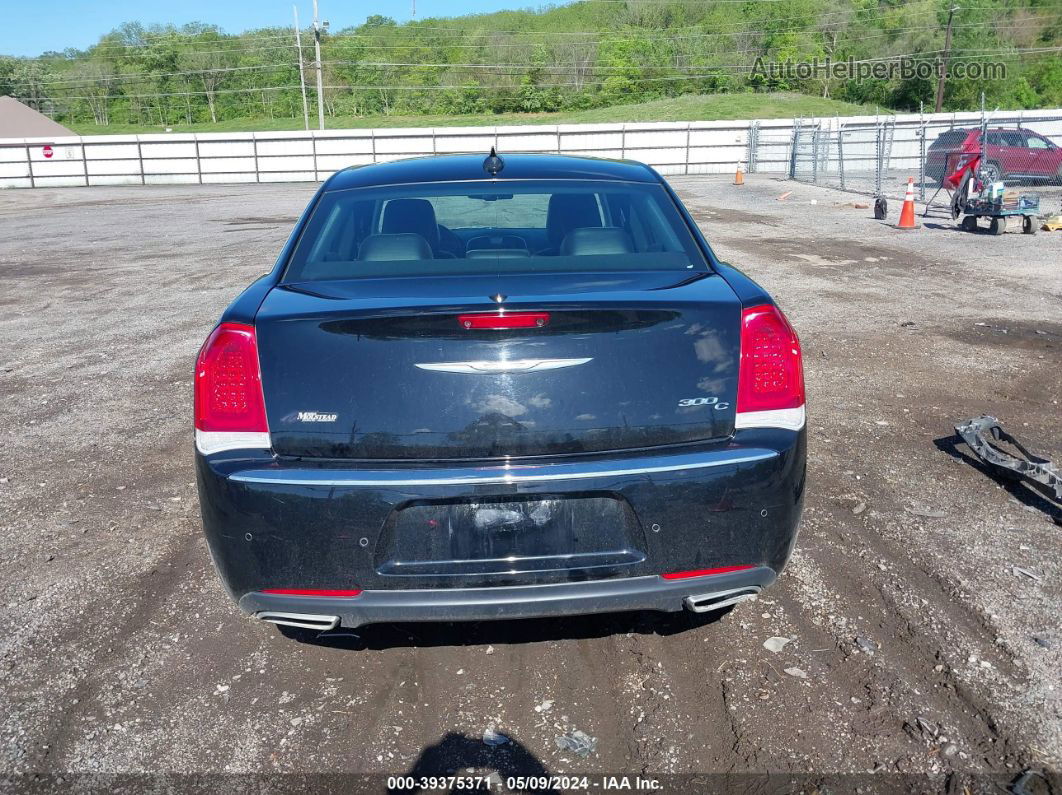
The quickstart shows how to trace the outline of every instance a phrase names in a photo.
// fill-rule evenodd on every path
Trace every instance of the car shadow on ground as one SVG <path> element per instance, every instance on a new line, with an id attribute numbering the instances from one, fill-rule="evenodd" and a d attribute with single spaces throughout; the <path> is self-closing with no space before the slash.
<path id="1" fill-rule="evenodd" d="M 1012 478 L 987 465 L 978 458 L 965 451 L 965 443 L 954 434 L 936 439 L 932 442 L 941 451 L 955 459 L 971 466 L 1004 488 L 1012 497 L 1023 505 L 1043 513 L 1057 524 L 1062 525 L 1062 507 L 1055 502 L 1053 496 L 1047 491 L 1047 487 L 1028 480 L 1015 473 Z"/>
<path id="2" fill-rule="evenodd" d="M 276 627 L 286 637 L 301 643 L 338 649 L 357 650 L 377 650 L 406 647 L 432 647 L 490 645 L 514 645 L 562 640 L 579 640 L 629 634 L 670 636 L 713 624 L 730 611 L 733 607 L 707 613 L 678 612 L 668 613 L 645 611 L 595 615 L 472 622 L 432 622 L 372 624 L 351 629 L 341 628 L 326 632 L 283 626 Z"/>
<path id="3" fill-rule="evenodd" d="M 493 787 L 507 788 L 506 782 L 509 777 L 538 777 L 548 778 L 540 792 L 558 792 L 553 787 L 546 788 L 550 772 L 546 766 L 520 743 L 511 737 L 505 737 L 504 744 L 489 746 L 482 739 L 451 732 L 446 734 L 440 741 L 423 749 L 416 761 L 400 779 L 404 779 L 403 784 L 412 784 L 412 787 L 389 789 L 388 792 L 420 792 L 422 780 L 449 776 L 462 775 L 469 769 L 476 770 L 476 777 L 485 775 L 482 771 L 496 771 L 501 780 L 499 785 L 496 781 Z M 469 788 L 455 784 L 454 788 L 445 791 L 458 791 Z"/>

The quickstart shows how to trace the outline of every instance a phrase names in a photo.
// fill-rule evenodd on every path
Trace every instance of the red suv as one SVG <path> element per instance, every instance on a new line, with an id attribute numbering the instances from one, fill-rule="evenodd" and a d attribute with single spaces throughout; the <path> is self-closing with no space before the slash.
<path id="1" fill-rule="evenodd" d="M 988 130 L 985 149 L 985 161 L 982 167 L 988 182 L 1003 180 L 1020 184 L 1048 181 L 1062 182 L 1062 149 L 1046 137 L 1030 130 L 997 128 Z M 952 174 L 981 152 L 980 128 L 947 130 L 939 135 L 929 148 L 926 158 L 926 177 L 935 182 L 941 181 L 945 175 Z"/>

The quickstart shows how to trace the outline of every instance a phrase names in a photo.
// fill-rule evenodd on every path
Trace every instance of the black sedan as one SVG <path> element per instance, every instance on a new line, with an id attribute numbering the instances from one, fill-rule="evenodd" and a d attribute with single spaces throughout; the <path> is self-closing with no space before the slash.
<path id="1" fill-rule="evenodd" d="M 793 549 L 805 489 L 805 400 L 800 346 L 791 325 L 762 288 L 717 258 L 672 190 L 654 170 L 640 163 L 575 157 L 491 154 L 405 160 L 339 171 L 320 186 L 270 272 L 249 286 L 229 307 L 200 350 L 195 373 L 195 433 L 198 488 L 206 537 L 223 582 L 244 611 L 273 623 L 321 629 L 386 621 L 496 619 L 634 610 L 717 610 L 749 598 L 774 581 Z"/>

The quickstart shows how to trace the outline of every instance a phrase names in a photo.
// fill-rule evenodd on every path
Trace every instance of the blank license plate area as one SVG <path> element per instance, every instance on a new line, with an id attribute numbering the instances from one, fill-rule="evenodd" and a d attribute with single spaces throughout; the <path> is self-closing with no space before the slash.
<path id="1" fill-rule="evenodd" d="M 632 510 L 624 499 L 611 496 L 540 496 L 534 499 L 520 498 L 476 499 L 411 503 L 391 514 L 377 555 L 377 570 L 380 574 L 433 576 L 512 573 L 587 569 L 628 565 L 645 560 L 636 541 L 642 535 Z"/>

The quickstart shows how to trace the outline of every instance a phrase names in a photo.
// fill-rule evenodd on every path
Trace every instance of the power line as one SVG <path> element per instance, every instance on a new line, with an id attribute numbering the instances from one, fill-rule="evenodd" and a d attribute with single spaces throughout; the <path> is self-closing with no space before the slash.
<path id="1" fill-rule="evenodd" d="M 498 90 L 498 86 L 462 85 L 359 85 L 326 85 L 323 89 L 337 91 L 387 90 L 396 91 L 435 91 Z M 748 64 L 728 64 L 702 67 L 702 74 L 628 78 L 624 82 L 633 83 L 672 82 L 694 80 L 716 77 L 719 73 L 728 71 L 747 72 L 754 70 L 756 66 Z M 157 99 L 164 97 L 193 96 L 206 96 L 207 91 L 181 91 L 177 92 L 160 92 L 148 94 L 120 94 L 101 96 L 65 96 L 54 98 L 60 100 Z M 237 94 L 295 90 L 299 87 L 285 85 L 215 90 L 213 94 Z M 535 83 L 534 88 L 565 88 L 609 85 L 605 80 L 590 80 L 577 83 L 571 81 L 560 83 Z M 928 53 L 909 53 L 870 59 L 854 60 L 854 64 L 888 62 L 907 57 L 922 57 Z M 1062 51 L 1061 47 L 1027 48 L 1023 50 L 1040 53 Z M 974 51 L 982 53 L 974 58 L 983 58 L 1007 53 L 1011 51 Z M 508 76 L 520 77 L 521 73 Z"/>
<path id="2" fill-rule="evenodd" d="M 421 25 L 416 23 L 409 23 L 395 29 L 405 32 L 439 31 L 464 34 L 465 39 L 490 38 L 499 35 L 516 35 L 528 37 L 605 36 L 622 33 L 622 30 L 574 31 L 498 30 L 479 33 L 463 28 Z M 709 38 L 775 32 L 761 29 L 741 28 L 678 35 L 679 30 L 699 30 L 703 24 L 663 30 L 641 28 L 637 30 L 641 39 L 649 41 L 668 41 L 678 39 Z M 289 34 L 269 36 L 240 36 L 210 41 L 235 45 L 224 49 L 190 51 L 198 55 L 271 51 L 285 46 L 279 44 L 273 47 L 248 48 L 241 45 L 262 41 L 292 41 Z M 116 50 L 121 53 L 108 57 L 141 58 L 142 54 L 125 52 L 129 49 L 145 49 L 158 47 L 155 43 L 101 44 L 89 48 L 87 57 Z M 859 17 L 866 12 L 853 9 L 818 15 L 812 28 L 792 29 L 784 33 L 817 32 L 825 20 L 834 17 Z M 203 40 L 198 38 L 199 34 L 187 34 L 179 32 L 158 34 L 152 37 L 167 43 L 182 44 Z M 363 39 L 378 40 L 378 34 L 341 33 L 328 37 L 329 42 Z M 374 48 L 402 49 L 437 45 L 437 42 L 411 42 L 407 44 L 374 45 Z M 17 59 L 23 61 L 46 61 L 75 62 L 87 56 L 70 58 L 61 54 L 56 56 Z M 800 15 L 763 20 L 772 24 L 793 19 L 806 19 L 810 13 Z M 625 42 L 628 38 L 599 38 L 585 43 L 602 43 Z M 936 9 L 928 8 L 907 12 L 912 16 L 936 14 Z M 887 36 L 898 32 L 922 29 L 917 27 L 896 28 L 876 35 Z M 499 43 L 489 45 L 495 47 L 526 47 L 528 43 Z M 954 27 L 983 27 L 982 23 L 970 23 Z M 1022 28 L 1026 25 L 1013 25 L 998 29 Z M 987 6 L 967 7 L 971 10 L 991 8 Z M 934 25 L 923 29 L 934 29 Z"/>
<path id="3" fill-rule="evenodd" d="M 93 85 L 101 82 L 124 81 L 139 81 L 169 77 L 180 77 L 194 75 L 221 74 L 226 73 L 298 68 L 296 63 L 278 63 L 274 64 L 211 68 L 199 70 L 189 70 L 178 72 L 156 73 L 120 74 L 108 76 L 104 75 L 93 78 L 81 78 L 68 80 L 50 81 L 33 81 L 33 85 L 39 86 L 76 85 Z"/>
<path id="4" fill-rule="evenodd" d="M 570 70 L 587 71 L 627 71 L 631 69 L 659 69 L 686 70 L 704 68 L 699 65 L 680 65 L 644 63 L 627 66 L 547 64 L 515 64 L 410 61 L 392 62 L 353 60 L 329 60 L 322 63 L 329 65 L 361 66 L 376 68 L 431 68 L 454 69 L 518 69 L 548 71 Z M 103 75 L 91 77 L 36 81 L 20 80 L 20 84 L 40 87 L 94 85 L 104 82 L 135 82 L 152 79 L 263 71 L 271 71 L 298 67 L 293 63 L 267 64 L 183 70 L 178 72 Z M 705 54 L 732 55 L 753 53 L 767 55 L 763 47 Z M 904 31 L 937 30 L 935 26 L 896 29 Z M 882 33 L 871 36 L 860 37 L 859 42 L 892 34 Z M 919 54 L 930 57 L 939 51 L 926 50 Z M 1039 52 L 1039 48 L 1024 48 L 1028 52 Z M 996 49 L 991 52 L 1010 52 Z M 955 52 L 967 51 L 956 48 Z"/>
<path id="5" fill-rule="evenodd" d="M 530 72 L 563 73 L 567 72 L 598 73 L 662 70 L 672 72 L 701 72 L 712 69 L 739 68 L 735 65 L 692 64 L 683 65 L 650 63 L 616 66 L 593 64 L 581 65 L 516 64 L 370 61 L 356 60 L 324 60 L 321 65 L 389 69 L 430 68 L 434 69 L 505 70 L 500 76 L 523 76 Z M 82 87 L 116 82 L 134 83 L 166 77 L 181 77 L 297 69 L 297 63 L 275 64 L 219 68 L 155 74 L 118 75 L 57 81 L 41 81 L 19 80 L 16 84 L 25 87 L 45 88 L 59 86 Z M 1038 54 L 1060 51 L 1062 47 L 1031 47 L 1033 48 L 997 49 L 957 48 L 951 52 L 1002 56 L 1011 55 Z M 916 53 L 880 56 L 876 58 L 855 60 L 854 63 L 886 62 L 903 58 L 932 58 L 940 54 L 943 50 L 923 50 Z M 727 51 L 718 55 L 733 55 L 763 52 L 761 48 Z M 155 96 L 172 96 L 206 92 L 166 92 Z M 671 79 L 663 76 L 644 78 L 650 80 Z M 832 58 L 833 62 L 848 61 L 844 58 Z M 253 87 L 245 90 L 257 91 L 262 89 Z M 117 94 L 113 97 L 131 96 L 126 94 Z M 747 63 L 740 68 L 750 67 Z"/>

